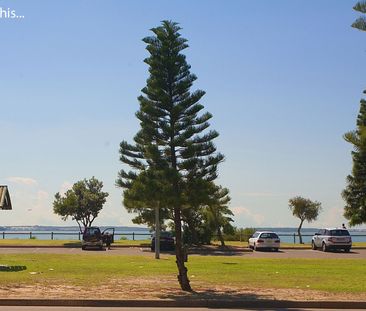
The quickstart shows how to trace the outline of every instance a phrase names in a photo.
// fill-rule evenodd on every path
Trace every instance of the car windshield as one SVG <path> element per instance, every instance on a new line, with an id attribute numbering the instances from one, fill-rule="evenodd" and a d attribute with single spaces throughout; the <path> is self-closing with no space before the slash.
<path id="1" fill-rule="evenodd" d="M 278 239 L 278 235 L 274 233 L 263 233 L 260 235 L 260 238 L 277 239 Z"/>
<path id="2" fill-rule="evenodd" d="M 98 228 L 86 228 L 84 235 L 89 236 L 101 235 L 100 234 L 100 229 Z"/>
<path id="3" fill-rule="evenodd" d="M 164 232 L 160 232 L 160 237 L 163 238 L 161 237 L 168 238 L 172 238 L 172 233 L 170 232 L 162 231 Z M 157 236 L 155 235 L 157 234 L 153 233 L 153 237 Z"/>
<path id="4" fill-rule="evenodd" d="M 330 233 L 331 236 L 348 236 L 350 235 L 348 231 L 349 230 L 345 230 L 337 229 L 335 230 L 331 230 Z"/>

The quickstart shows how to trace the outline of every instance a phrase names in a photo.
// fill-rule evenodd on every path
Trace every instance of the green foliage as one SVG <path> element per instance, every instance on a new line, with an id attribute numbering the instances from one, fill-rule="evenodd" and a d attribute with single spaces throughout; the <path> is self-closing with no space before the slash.
<path id="1" fill-rule="evenodd" d="M 357 120 L 357 129 L 349 132 L 344 135 L 344 139 L 353 146 L 352 157 L 353 162 L 352 173 L 348 175 L 346 180 L 347 184 L 342 193 L 342 196 L 346 203 L 344 210 L 344 215 L 347 220 L 348 218 L 350 226 L 358 225 L 366 223 L 366 101 L 361 98 L 359 114 Z M 351 26 L 363 31 L 366 31 L 366 16 L 361 16 Z M 360 1 L 352 8 L 355 10 L 364 14 L 366 13 L 366 1 Z"/>
<path id="2" fill-rule="evenodd" d="M 155 36 L 143 38 L 150 56 L 143 61 L 149 65 L 150 76 L 147 80 L 147 85 L 142 90 L 143 95 L 139 96 L 140 108 L 136 115 L 140 122 L 141 128 L 134 138 L 134 144 L 130 144 L 124 141 L 120 144 L 120 160 L 131 167 L 132 171 L 121 170 L 117 181 L 117 185 L 126 189 L 124 193 L 124 202 L 128 210 L 132 212 L 137 212 L 142 209 L 153 208 L 157 205 L 170 209 L 191 204 L 192 197 L 198 198 L 199 187 L 192 187 L 193 182 L 195 186 L 203 180 L 211 181 L 217 177 L 217 166 L 223 159 L 223 155 L 217 152 L 212 140 L 218 136 L 217 131 L 209 131 L 202 134 L 209 126 L 208 120 L 213 116 L 208 113 L 199 114 L 204 108 L 199 102 L 205 91 L 198 90 L 191 93 L 190 89 L 197 76 L 190 73 L 190 67 L 181 51 L 188 47 L 187 40 L 180 36 L 178 24 L 170 21 L 163 21 L 162 26 L 151 29 Z M 170 212 L 170 217 L 174 220 L 174 215 Z"/>
<path id="3" fill-rule="evenodd" d="M 224 239 L 227 241 L 237 241 L 248 242 L 249 238 L 255 233 L 256 229 L 254 228 L 235 228 L 234 226 L 232 233 L 229 233 L 224 235 Z"/>
<path id="4" fill-rule="evenodd" d="M 123 201 L 124 205 L 129 212 L 135 213 L 139 214 L 132 220 L 135 224 L 145 224 L 154 231 L 155 225 L 155 207 L 159 205 L 160 214 L 161 228 L 167 228 L 164 224 L 164 219 L 172 219 L 171 210 L 166 207 L 171 205 L 172 203 L 167 200 L 172 196 L 170 184 L 168 182 L 163 170 L 156 170 L 152 168 L 149 168 L 139 174 L 130 184 L 129 188 L 124 191 L 124 197 Z"/>
<path id="5" fill-rule="evenodd" d="M 231 199 L 228 194 L 229 193 L 228 189 L 217 186 L 212 182 L 203 182 L 200 186 L 196 186 L 195 191 L 190 191 L 189 205 L 182 210 L 182 218 L 184 222 L 184 236 L 186 244 L 194 244 L 198 245 L 203 244 L 209 244 L 213 237 L 218 236 L 224 245 L 222 233 L 230 233 L 234 230 L 231 224 L 233 214 L 228 205 Z M 198 183 L 190 183 L 190 185 L 194 185 Z"/>
<path id="6" fill-rule="evenodd" d="M 366 1 L 361 1 L 357 3 L 356 4 L 353 8 L 355 10 L 362 13 L 366 13 Z"/>
<path id="7" fill-rule="evenodd" d="M 366 31 L 366 17 L 364 16 L 360 16 L 360 17 L 356 19 L 356 20 L 351 26 L 357 29 L 364 31 Z M 361 13 L 365 14 L 366 12 L 366 1 L 361 1 L 357 3 L 356 4 L 353 8 L 355 10 Z"/>
<path id="8" fill-rule="evenodd" d="M 299 218 L 301 221 L 305 221 L 311 222 L 317 219 L 318 216 L 321 210 L 321 204 L 322 203 L 315 201 L 314 202 L 309 199 L 304 198 L 299 196 L 292 198 L 289 201 L 289 207 L 295 217 Z"/>
<path id="9" fill-rule="evenodd" d="M 127 240 L 129 239 L 125 236 L 121 236 L 120 239 L 120 240 L 125 241 L 123 240 Z"/>
<path id="10" fill-rule="evenodd" d="M 347 176 L 347 184 L 345 189 L 343 190 L 342 195 L 346 203 L 344 210 L 344 215 L 346 219 L 348 219 L 351 226 L 366 223 L 366 101 L 362 99 L 360 103 L 360 111 L 357 120 L 357 127 L 355 131 L 348 132 L 344 135 L 344 139 L 352 145 L 353 145 L 352 158 L 353 162 L 352 173 Z"/>
<path id="11" fill-rule="evenodd" d="M 104 204 L 109 193 L 102 192 L 103 183 L 94 177 L 89 180 L 85 179 L 74 184 L 72 188 L 63 195 L 56 193 L 54 202 L 53 203 L 53 207 L 54 213 L 61 216 L 63 220 L 67 220 L 70 217 L 77 222 L 81 232 L 81 223 L 85 228 L 90 226 L 98 215 Z"/>

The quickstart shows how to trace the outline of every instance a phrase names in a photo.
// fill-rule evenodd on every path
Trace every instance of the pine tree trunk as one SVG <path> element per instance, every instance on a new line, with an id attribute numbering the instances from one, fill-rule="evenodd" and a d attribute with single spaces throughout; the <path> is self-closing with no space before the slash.
<path id="1" fill-rule="evenodd" d="M 219 226 L 217 231 L 218 237 L 219 241 L 220 239 L 221 245 L 222 246 L 223 246 L 224 248 L 225 244 L 224 240 L 221 230 Z"/>
<path id="2" fill-rule="evenodd" d="M 185 291 L 192 291 L 188 277 L 187 272 L 188 271 L 184 264 L 184 251 L 182 243 L 182 239 L 181 216 L 181 212 L 180 208 L 174 208 L 174 218 L 176 237 L 176 262 L 179 274 L 177 277 L 182 290 Z"/>

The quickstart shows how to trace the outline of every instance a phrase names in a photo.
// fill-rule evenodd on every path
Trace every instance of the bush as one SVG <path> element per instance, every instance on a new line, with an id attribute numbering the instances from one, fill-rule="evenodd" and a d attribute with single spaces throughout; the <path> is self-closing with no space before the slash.
<path id="1" fill-rule="evenodd" d="M 234 228 L 234 232 L 231 234 L 225 234 L 224 237 L 225 241 L 237 241 L 248 242 L 249 238 L 253 235 L 256 230 L 255 228 Z"/>

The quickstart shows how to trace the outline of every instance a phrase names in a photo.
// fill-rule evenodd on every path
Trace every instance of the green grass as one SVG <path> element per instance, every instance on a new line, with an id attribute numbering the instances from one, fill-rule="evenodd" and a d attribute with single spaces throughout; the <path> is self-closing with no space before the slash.
<path id="1" fill-rule="evenodd" d="M 57 246 L 64 247 L 62 246 L 75 247 L 81 247 L 81 242 L 76 240 L 48 240 L 26 239 L 0 239 L 0 246 Z M 146 240 L 116 240 L 113 245 L 120 246 L 149 246 L 152 241 L 148 239 Z M 281 247 L 292 248 L 292 247 L 301 248 L 309 248 L 312 246 L 309 244 L 305 244 L 281 243 Z M 224 243 L 228 246 L 243 247 L 247 247 L 247 242 L 233 241 L 227 241 Z M 353 245 L 355 247 L 366 247 L 366 242 L 354 242 Z M 217 246 L 222 244 L 217 241 L 213 241 L 212 244 Z"/>
<path id="2" fill-rule="evenodd" d="M 334 292 L 348 292 L 355 293 L 366 292 L 366 260 L 358 259 L 267 259 L 220 256 L 190 256 L 187 264 L 192 284 L 202 284 L 209 286 L 219 285 L 236 287 L 287 288 L 313 289 Z M 55 285 L 60 284 L 69 284 L 82 286 L 86 284 L 97 285 L 103 284 L 110 279 L 123 278 L 154 277 L 174 276 L 176 272 L 175 260 L 173 255 L 160 260 L 156 260 L 149 256 L 108 256 L 95 254 L 84 254 L 80 255 L 40 254 L 28 253 L 30 254 L 6 254 L 0 255 L 0 264 L 5 264 L 11 266 L 27 266 L 26 270 L 15 272 L 6 272 L 0 271 L 0 285 L 15 286 L 38 283 Z M 29 272 L 40 272 L 34 275 Z"/>
<path id="3" fill-rule="evenodd" d="M 218 259 L 216 265 L 216 269 L 211 266 L 209 268 L 207 263 L 198 261 L 193 264 L 194 267 L 206 272 L 201 276 L 205 282 L 214 284 L 216 282 L 227 285 L 271 288 L 290 288 L 313 289 L 334 292 L 366 292 L 366 260 L 357 260 L 331 259 L 327 260 L 317 259 L 255 259 L 229 258 L 226 260 Z"/>
<path id="4" fill-rule="evenodd" d="M 61 246 L 74 245 L 76 246 L 80 245 L 81 247 L 81 242 L 76 240 L 48 240 L 28 239 L 1 239 L 0 242 L 0 246 Z"/>

